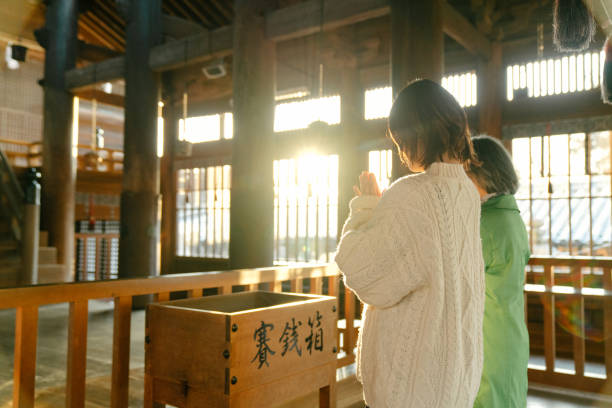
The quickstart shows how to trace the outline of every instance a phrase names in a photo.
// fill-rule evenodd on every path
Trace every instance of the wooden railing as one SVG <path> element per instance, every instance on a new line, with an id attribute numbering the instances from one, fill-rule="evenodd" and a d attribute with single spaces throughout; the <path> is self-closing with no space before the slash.
<path id="1" fill-rule="evenodd" d="M 35 286 L 0 290 L 0 309 L 17 308 L 15 332 L 13 402 L 14 408 L 33 407 L 35 385 L 38 312 L 40 306 L 66 302 L 70 304 L 68 320 L 68 357 L 66 387 L 67 407 L 83 406 L 85 395 L 85 371 L 88 301 L 94 299 L 115 298 L 111 388 L 111 407 L 127 407 L 132 299 L 134 296 L 152 294 L 157 301 L 169 300 L 171 292 L 187 291 L 189 297 L 202 296 L 204 289 L 214 289 L 221 294 L 243 289 L 250 290 L 264 289 L 282 292 L 283 284 L 291 292 L 303 293 L 305 280 L 310 293 L 323 294 L 324 280 L 328 280 L 326 293 L 336 297 L 339 293 L 339 277 L 337 268 L 333 265 L 286 267 L 160 276 L 149 278 Z M 525 285 L 525 297 L 540 299 L 537 305 L 543 305 L 545 370 L 529 369 L 529 381 L 580 390 L 612 394 L 610 387 L 605 387 L 607 375 L 597 378 L 585 375 L 586 354 L 584 316 L 585 300 L 598 299 L 603 310 L 603 340 L 605 351 L 602 361 L 608 374 L 612 368 L 612 258 L 555 258 L 533 257 L 530 261 L 529 279 L 532 283 Z M 556 317 L 559 312 L 555 301 L 561 297 L 572 298 L 571 311 L 576 317 L 571 349 L 575 368 L 573 373 L 556 371 Z M 355 296 L 346 289 L 340 298 L 344 303 L 344 318 L 339 323 L 337 343 L 339 351 L 338 367 L 354 363 L 358 318 Z M 585 276 L 590 276 L 590 267 L 602 271 L 598 279 L 588 279 L 589 283 L 585 284 Z"/>
<path id="2" fill-rule="evenodd" d="M 122 171 L 123 165 L 123 151 L 118 149 L 106 148 L 95 148 L 96 155 L 91 154 L 93 150 L 91 146 L 78 144 L 77 147 L 78 154 L 77 159 L 77 168 L 80 170 L 103 172 L 118 173 Z M 25 168 L 42 166 L 42 142 L 28 142 L 16 140 L 0 139 L 0 147 L 5 153 L 11 165 L 15 167 L 23 167 Z"/>
<path id="3" fill-rule="evenodd" d="M 327 279 L 328 295 L 338 296 L 338 270 L 333 265 L 288 267 L 174 275 L 137 279 L 115 280 L 95 282 L 45 285 L 7 289 L 0 289 L 0 310 L 16 308 L 13 389 L 13 408 L 30 407 L 34 406 L 37 342 L 38 312 L 39 306 L 69 302 L 68 331 L 68 348 L 66 386 L 66 406 L 71 407 L 84 407 L 85 394 L 87 339 L 88 300 L 94 299 L 115 298 L 111 387 L 111 407 L 128 407 L 130 336 L 130 324 L 133 296 L 153 294 L 157 301 L 169 300 L 171 292 L 186 291 L 190 297 L 202 296 L 204 289 L 216 288 L 218 293 L 229 293 L 237 286 L 252 290 L 263 289 L 281 291 L 283 282 L 289 282 L 290 292 L 303 292 L 304 279 L 308 280 L 311 293 L 323 293 L 323 281 Z M 353 295 L 347 292 L 345 296 L 345 316 L 349 316 L 343 329 L 339 330 L 338 343 L 343 356 L 338 361 L 339 367 L 353 363 L 356 333 L 351 316 L 355 314 Z"/>
<path id="4" fill-rule="evenodd" d="M 539 298 L 543 315 L 543 334 L 545 367 L 541 369 L 530 368 L 528 372 L 530 382 L 534 382 L 585 391 L 612 394 L 612 388 L 605 385 L 612 369 L 612 258 L 563 257 L 565 258 L 532 257 L 529 263 L 531 269 L 527 274 L 529 283 L 525 285 L 525 298 L 532 297 Z M 596 304 L 595 308 L 602 308 L 603 322 L 599 341 L 603 342 L 604 357 L 595 363 L 604 363 L 606 376 L 585 375 L 586 354 L 585 301 Z M 563 329 L 571 335 L 571 354 L 575 370 L 566 370 L 556 366 L 558 356 L 557 347 L 560 318 L 567 327 Z M 529 302 L 526 301 L 526 317 L 529 313 Z M 535 334 L 533 328 L 530 333 L 532 340 Z"/>
<path id="5" fill-rule="evenodd" d="M 26 168 L 33 167 L 40 167 L 42 164 L 42 146 L 40 142 L 31 142 L 16 140 L 0 139 L 0 148 L 3 150 L 11 165 L 15 167 L 22 167 Z"/>

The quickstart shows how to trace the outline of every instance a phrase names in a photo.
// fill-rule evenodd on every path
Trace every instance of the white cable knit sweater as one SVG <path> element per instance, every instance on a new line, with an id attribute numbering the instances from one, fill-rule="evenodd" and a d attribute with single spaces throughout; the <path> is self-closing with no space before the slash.
<path id="1" fill-rule="evenodd" d="M 344 275 L 345 282 L 366 305 L 358 345 L 358 378 L 363 382 L 365 402 L 373 408 L 431 408 L 442 407 L 471 408 L 479 388 L 482 368 L 482 323 L 485 291 L 483 262 L 479 230 L 480 216 L 480 201 L 478 193 L 460 164 L 433 163 L 426 172 L 400 179 L 388 189 L 380 200 L 373 196 L 356 197 L 351 203 L 351 214 L 345 225 L 335 260 Z"/>

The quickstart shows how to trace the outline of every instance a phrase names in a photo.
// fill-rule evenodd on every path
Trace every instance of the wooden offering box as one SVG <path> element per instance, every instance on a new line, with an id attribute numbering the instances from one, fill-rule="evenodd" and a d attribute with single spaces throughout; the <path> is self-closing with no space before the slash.
<path id="1" fill-rule="evenodd" d="M 335 407 L 336 339 L 337 322 L 336 297 L 255 291 L 150 304 L 147 308 L 147 332 L 145 350 L 145 408 L 152 407 L 156 402 L 181 407 L 273 407 L 319 389 L 320 407 Z"/>

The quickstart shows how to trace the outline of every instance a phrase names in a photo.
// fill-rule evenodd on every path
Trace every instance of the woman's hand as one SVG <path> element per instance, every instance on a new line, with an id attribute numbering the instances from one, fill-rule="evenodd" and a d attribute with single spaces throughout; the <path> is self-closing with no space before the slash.
<path id="1" fill-rule="evenodd" d="M 353 189 L 357 196 L 367 195 L 373 195 L 379 197 L 383 196 L 381 192 L 374 174 L 369 172 L 363 171 L 359 177 L 359 187 L 354 185 Z"/>

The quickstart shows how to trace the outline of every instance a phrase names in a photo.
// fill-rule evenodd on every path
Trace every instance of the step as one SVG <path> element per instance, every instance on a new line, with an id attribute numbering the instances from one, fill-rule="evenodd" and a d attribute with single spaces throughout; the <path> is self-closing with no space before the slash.
<path id="1" fill-rule="evenodd" d="M 0 288 L 7 287 L 15 287 L 17 284 L 17 278 L 19 275 L 21 268 L 22 267 L 18 264 L 10 267 L 4 266 L 0 267 Z"/>
<path id="2" fill-rule="evenodd" d="M 48 231 L 40 231 L 39 234 L 39 246 L 44 247 L 45 247 L 49 246 L 48 233 Z"/>
<path id="3" fill-rule="evenodd" d="M 16 241 L 10 240 L 2 240 L 4 241 L 0 241 L 0 252 L 11 251 L 16 251 L 18 248 L 18 244 Z"/>
<path id="4" fill-rule="evenodd" d="M 10 254 L 5 254 L 1 256 L 0 257 L 0 270 L 5 267 L 10 267 L 21 264 L 21 258 L 18 253 L 14 253 Z"/>
<path id="5" fill-rule="evenodd" d="M 39 284 L 67 282 L 65 269 L 64 265 L 60 264 L 40 264 L 38 272 L 38 282 Z"/>
<path id="6" fill-rule="evenodd" d="M 39 265 L 46 264 L 57 264 L 57 250 L 55 247 L 39 246 L 39 257 L 38 261 Z"/>

